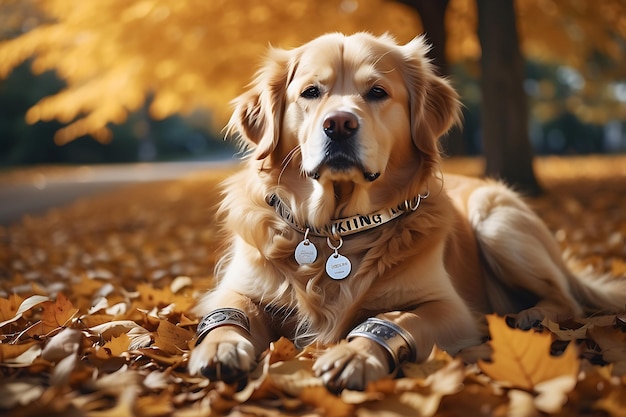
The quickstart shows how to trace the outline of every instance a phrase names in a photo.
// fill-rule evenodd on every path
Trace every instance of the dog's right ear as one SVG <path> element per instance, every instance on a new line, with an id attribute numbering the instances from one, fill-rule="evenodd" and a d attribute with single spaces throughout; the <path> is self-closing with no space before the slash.
<path id="1" fill-rule="evenodd" d="M 293 65 L 293 51 L 271 48 L 265 63 L 257 72 L 247 91 L 232 101 L 234 110 L 226 128 L 227 137 L 237 133 L 243 141 L 243 146 L 254 148 L 254 157 L 258 160 L 262 160 L 272 153 L 278 144 L 282 122 L 282 116 L 285 104 L 285 93 Z"/>

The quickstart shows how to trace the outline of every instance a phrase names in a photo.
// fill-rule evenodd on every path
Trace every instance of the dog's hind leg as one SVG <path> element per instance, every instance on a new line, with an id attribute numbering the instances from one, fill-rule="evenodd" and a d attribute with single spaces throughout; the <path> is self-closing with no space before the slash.
<path id="1" fill-rule="evenodd" d="M 494 181 L 476 189 L 468 199 L 468 216 L 475 233 L 480 250 L 487 266 L 488 273 L 487 286 L 488 297 L 493 311 L 499 314 L 508 314 L 519 313 L 516 317 L 516 326 L 523 328 L 529 328 L 546 318 L 557 321 L 582 314 L 582 307 L 575 298 L 573 285 L 577 285 L 576 279 L 566 266 L 557 243 L 548 229 L 535 213 L 528 207 L 516 193 L 500 183 Z"/>

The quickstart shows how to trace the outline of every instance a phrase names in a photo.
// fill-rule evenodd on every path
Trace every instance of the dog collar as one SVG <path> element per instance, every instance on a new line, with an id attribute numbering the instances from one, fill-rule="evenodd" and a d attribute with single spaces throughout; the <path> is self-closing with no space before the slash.
<path id="1" fill-rule="evenodd" d="M 330 224 L 320 228 L 316 228 L 306 225 L 301 225 L 296 221 L 292 211 L 275 193 L 270 195 L 265 199 L 269 205 L 274 207 L 275 211 L 286 223 L 299 232 L 309 234 L 320 237 L 328 237 L 338 240 L 342 237 L 351 235 L 378 227 L 391 221 L 401 216 L 406 213 L 415 212 L 420 205 L 421 201 L 429 196 L 429 191 L 424 195 L 419 194 L 410 200 L 406 200 L 394 207 L 382 209 L 370 214 L 364 215 L 359 214 L 345 218 L 333 219 Z"/>

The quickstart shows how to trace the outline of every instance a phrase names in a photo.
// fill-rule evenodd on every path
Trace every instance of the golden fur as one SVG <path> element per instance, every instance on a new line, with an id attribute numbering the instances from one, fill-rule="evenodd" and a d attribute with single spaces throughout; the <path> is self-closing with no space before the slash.
<path id="1" fill-rule="evenodd" d="M 393 321 L 411 333 L 417 343 L 417 360 L 426 359 L 435 343 L 452 353 L 480 343 L 485 335 L 481 319 L 485 313 L 517 314 L 517 325 L 526 328 L 545 316 L 556 319 L 582 314 L 584 307 L 622 309 L 626 299 L 623 285 L 606 281 L 587 284 L 568 271 L 549 231 L 516 194 L 499 182 L 440 175 L 438 138 L 460 119 L 458 97 L 447 81 L 437 76 L 425 55 L 428 50 L 421 37 L 401 46 L 388 36 L 377 37 L 362 33 L 350 36 L 328 34 L 290 51 L 273 49 L 247 91 L 234 101 L 234 112 L 228 127 L 229 133 L 240 135 L 243 146 L 251 149 L 244 169 L 226 182 L 221 211 L 229 247 L 217 270 L 218 286 L 199 301 L 197 312 L 203 315 L 223 306 L 243 309 L 251 319 L 251 336 L 231 325 L 214 329 L 192 353 L 189 371 L 227 380 L 235 380 L 250 371 L 269 342 L 284 334 L 302 344 L 336 344 L 318 359 L 314 368 L 330 389 L 363 389 L 367 383 L 390 373 L 388 357 L 378 345 L 362 337 L 338 344 L 352 328 L 371 316 Z M 324 262 L 333 252 L 324 238 L 310 237 L 320 253 L 313 265 L 299 266 L 294 259 L 294 249 L 304 236 L 285 222 L 267 202 L 268 195 L 277 194 L 292 210 L 297 223 L 320 228 L 341 217 L 371 213 L 429 192 L 417 210 L 382 226 L 344 238 L 340 252 L 352 262 L 352 273 L 340 282 L 327 277 Z M 358 120 L 358 130 L 348 143 L 334 144 L 323 128 L 331 117 Z"/>

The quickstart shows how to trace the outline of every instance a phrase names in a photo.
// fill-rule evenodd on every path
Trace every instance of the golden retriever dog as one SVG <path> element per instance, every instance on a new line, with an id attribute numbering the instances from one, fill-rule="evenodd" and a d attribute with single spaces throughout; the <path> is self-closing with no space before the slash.
<path id="1" fill-rule="evenodd" d="M 391 37 L 359 33 L 349 36 L 337 33 L 325 35 L 292 50 L 273 49 L 246 92 L 234 100 L 234 112 L 227 128 L 249 150 L 243 170 L 226 181 L 221 213 L 228 246 L 216 270 L 217 286 L 199 301 L 196 312 L 203 317 L 198 327 L 198 339 L 189 361 L 189 372 L 231 382 L 245 379 L 271 341 L 285 335 L 299 346 L 314 344 L 325 348 L 316 360 L 314 370 L 330 390 L 364 389 L 368 383 L 397 372 L 404 362 L 426 360 L 435 344 L 453 354 L 486 340 L 485 313 L 511 314 L 517 327 L 529 328 L 544 318 L 559 320 L 583 314 L 588 309 L 621 310 L 626 302 L 626 287 L 617 281 L 580 279 L 569 271 L 549 230 L 517 194 L 498 181 L 442 175 L 438 141 L 460 117 L 458 95 L 446 80 L 436 75 L 426 55 L 428 47 L 421 37 L 399 46 Z"/>

